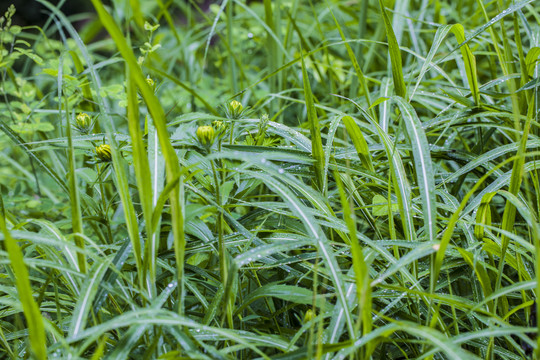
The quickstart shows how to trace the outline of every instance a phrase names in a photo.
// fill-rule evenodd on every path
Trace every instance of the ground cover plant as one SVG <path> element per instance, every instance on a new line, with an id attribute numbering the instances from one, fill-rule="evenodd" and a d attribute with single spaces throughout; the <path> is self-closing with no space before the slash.
<path id="1" fill-rule="evenodd" d="M 66 16 L 63 5 L 40 0 L 16 8 L 2 3 L 0 26 L 0 143 L 0 262 L 0 352 L 2 358 L 131 359 L 525 359 L 539 356 L 537 314 L 540 188 L 538 61 L 540 54 L 540 4 L 533 0 L 460 0 L 242 1 L 90 1 L 86 12 Z M 45 22 L 24 25 L 19 14 L 38 6 Z"/>

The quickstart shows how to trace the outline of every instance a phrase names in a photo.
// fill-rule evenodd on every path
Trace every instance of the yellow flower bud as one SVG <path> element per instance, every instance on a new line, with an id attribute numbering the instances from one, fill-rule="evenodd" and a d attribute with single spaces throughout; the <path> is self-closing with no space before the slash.
<path id="1" fill-rule="evenodd" d="M 212 122 L 212 127 L 219 133 L 225 129 L 225 124 L 222 122 L 224 121 L 216 120 Z"/>
<path id="2" fill-rule="evenodd" d="M 227 117 L 230 119 L 239 119 L 242 115 L 245 109 L 244 108 L 242 104 L 238 101 L 234 100 L 227 104 L 226 109 Z"/>
<path id="3" fill-rule="evenodd" d="M 79 113 L 76 117 L 76 122 L 77 126 L 81 128 L 81 129 L 85 129 L 89 127 L 90 126 L 91 120 L 90 116 L 86 113 Z"/>
<path id="4" fill-rule="evenodd" d="M 233 111 L 237 113 L 241 112 L 243 110 L 243 106 L 242 105 L 239 101 L 235 100 L 234 100 L 230 102 L 230 106 Z"/>
<path id="5" fill-rule="evenodd" d="M 213 143 L 215 135 L 215 132 L 212 126 L 199 126 L 196 132 L 197 137 L 201 145 L 205 147 L 210 147 Z"/>
<path id="6" fill-rule="evenodd" d="M 112 157 L 111 149 L 109 145 L 107 144 L 103 144 L 96 147 L 95 150 L 97 157 L 103 162 L 107 162 L 111 161 Z"/>

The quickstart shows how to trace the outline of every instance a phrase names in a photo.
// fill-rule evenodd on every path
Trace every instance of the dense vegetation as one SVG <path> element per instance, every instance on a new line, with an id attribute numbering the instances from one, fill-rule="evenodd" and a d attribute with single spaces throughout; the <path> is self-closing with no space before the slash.
<path id="1" fill-rule="evenodd" d="M 48 16 L 44 25 L 18 24 L 15 16 L 26 9 L 4 8 L 0 25 L 1 127 L 0 175 L 1 193 L 0 353 L 2 358 L 129 359 L 522 359 L 539 354 L 536 320 L 539 262 L 540 156 L 539 98 L 540 4 L 534 0 L 473 0 L 229 1 L 215 2 L 188 1 L 92 0 L 92 11 L 66 16 L 59 5 L 37 0 Z"/>

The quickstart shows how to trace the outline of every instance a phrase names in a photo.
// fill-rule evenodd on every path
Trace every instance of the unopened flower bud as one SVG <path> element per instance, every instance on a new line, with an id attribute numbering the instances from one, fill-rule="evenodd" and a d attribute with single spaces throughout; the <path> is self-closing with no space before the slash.
<path id="1" fill-rule="evenodd" d="M 242 105 L 239 101 L 235 100 L 234 100 L 230 102 L 231 109 L 236 112 L 241 112 L 243 110 L 243 106 Z"/>
<path id="2" fill-rule="evenodd" d="M 81 127 L 81 128 L 85 128 L 89 126 L 91 121 L 90 116 L 86 113 L 79 113 L 76 117 L 76 119 L 77 125 Z"/>
<path id="3" fill-rule="evenodd" d="M 312 320 L 315 316 L 315 314 L 312 309 L 308 309 L 310 310 L 307 310 L 304 316 L 304 323 L 306 323 Z"/>
<path id="4" fill-rule="evenodd" d="M 148 76 L 145 80 L 148 85 L 154 90 L 155 88 L 155 83 L 153 79 Z"/>
<path id="5" fill-rule="evenodd" d="M 86 113 L 80 113 L 75 118 L 76 122 L 75 127 L 78 131 L 84 134 L 87 134 L 90 130 L 92 126 L 92 121 L 90 116 Z"/>
<path id="6" fill-rule="evenodd" d="M 212 127 L 219 133 L 225 129 L 225 124 L 222 122 L 224 121 L 216 120 L 212 122 Z"/>
<path id="7" fill-rule="evenodd" d="M 227 105 L 227 109 L 228 117 L 233 119 L 237 119 L 241 116 L 244 109 L 243 105 L 238 101 L 237 100 L 233 100 Z"/>
<path id="8" fill-rule="evenodd" d="M 215 134 L 214 128 L 211 126 L 199 126 L 196 132 L 197 137 L 201 145 L 208 148 L 212 145 L 214 140 Z"/>
<path id="9" fill-rule="evenodd" d="M 95 150 L 97 157 L 103 162 L 107 162 L 111 161 L 112 157 L 111 149 L 109 145 L 107 144 L 103 144 L 96 147 Z"/>

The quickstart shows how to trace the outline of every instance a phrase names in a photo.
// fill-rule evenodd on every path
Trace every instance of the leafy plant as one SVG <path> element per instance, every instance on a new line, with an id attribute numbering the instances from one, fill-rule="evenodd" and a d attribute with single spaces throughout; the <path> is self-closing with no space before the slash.
<path id="1" fill-rule="evenodd" d="M 227 0 L 204 7 L 199 1 L 115 1 L 109 4 L 92 0 L 95 12 L 66 16 L 61 6 L 40 0 L 50 18 L 43 27 L 16 25 L 16 8 L 8 7 L 0 21 L 0 70 L 3 101 L 0 106 L 1 281 L 0 352 L 4 358 L 139 359 L 409 359 L 522 359 L 539 356 L 537 315 L 540 190 L 538 112 L 539 7 L 535 1 L 390 1 L 324 2 Z"/>

